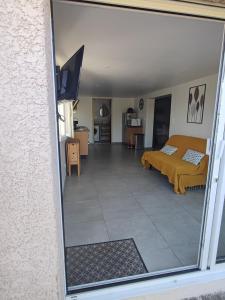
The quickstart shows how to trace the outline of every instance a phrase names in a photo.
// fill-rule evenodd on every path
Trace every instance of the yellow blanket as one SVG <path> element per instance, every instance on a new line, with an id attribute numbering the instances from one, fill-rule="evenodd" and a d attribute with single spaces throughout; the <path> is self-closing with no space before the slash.
<path id="1" fill-rule="evenodd" d="M 201 185 L 205 185 L 207 176 L 208 161 L 208 157 L 207 155 L 201 160 L 200 164 L 196 166 L 192 164 L 181 159 L 187 149 L 192 149 L 201 152 L 205 153 L 206 145 L 206 140 L 192 137 L 178 135 L 174 135 L 165 143 L 174 146 L 178 148 L 178 151 L 171 155 L 170 156 L 160 151 L 145 151 L 141 159 L 142 163 L 145 168 L 152 166 L 160 171 L 162 174 L 167 176 L 170 183 L 174 185 L 174 191 L 181 194 L 185 193 L 185 188 L 195 186 Z"/>

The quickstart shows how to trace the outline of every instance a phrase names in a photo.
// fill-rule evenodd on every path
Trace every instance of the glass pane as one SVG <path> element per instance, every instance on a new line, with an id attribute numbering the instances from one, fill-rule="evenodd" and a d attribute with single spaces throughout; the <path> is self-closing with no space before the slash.
<path id="1" fill-rule="evenodd" d="M 218 247 L 217 258 L 217 262 L 225 261 L 225 205 L 223 209 L 223 214 L 221 226 L 219 241 Z"/>
<path id="2" fill-rule="evenodd" d="M 60 141 L 63 190 L 63 213 L 65 240 L 67 283 L 68 291 L 103 284 L 196 268 L 198 264 L 198 258 L 208 165 L 210 154 L 209 146 L 212 135 L 220 52 L 223 32 L 223 24 L 200 20 L 128 11 L 54 2 L 54 20 L 56 43 L 55 47 L 57 64 L 64 62 L 84 44 L 85 48 L 80 80 L 79 101 L 73 115 L 76 126 L 74 130 L 75 140 L 67 139 Z M 65 124 L 70 114 L 65 114 Z"/>

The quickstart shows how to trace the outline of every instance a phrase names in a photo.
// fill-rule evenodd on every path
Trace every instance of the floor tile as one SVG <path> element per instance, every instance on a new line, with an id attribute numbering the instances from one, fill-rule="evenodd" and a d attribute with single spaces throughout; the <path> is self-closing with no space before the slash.
<path id="1" fill-rule="evenodd" d="M 66 246 L 80 245 L 94 243 L 109 241 L 109 238 L 105 224 L 103 221 L 94 221 L 96 222 L 91 222 L 71 223 L 65 223 L 65 238 Z"/>
<path id="2" fill-rule="evenodd" d="M 140 204 L 135 200 L 135 198 L 130 195 L 120 195 L 110 196 L 107 194 L 101 194 L 100 192 L 99 197 L 99 203 L 101 203 L 102 207 L 106 209 L 121 208 L 126 208 L 124 209 L 133 208 L 140 208 Z"/>
<path id="3" fill-rule="evenodd" d="M 198 255 L 199 246 L 198 244 L 194 244 L 190 243 L 187 245 L 177 245 L 171 246 L 171 248 L 175 254 L 177 256 L 184 266 L 186 266 L 197 265 Z"/>
<path id="4" fill-rule="evenodd" d="M 98 201 L 94 200 L 90 200 L 86 201 L 82 201 L 73 203 L 66 203 L 64 207 L 64 212 L 67 219 L 73 219 L 73 223 L 83 222 L 100 221 L 104 221 L 104 219 L 102 209 Z"/>
<path id="5" fill-rule="evenodd" d="M 155 227 L 148 217 L 144 216 L 140 217 L 138 216 L 134 216 L 131 218 L 123 219 L 119 219 L 106 221 L 107 230 L 109 234 L 110 239 L 115 240 L 119 239 L 132 238 L 136 238 L 139 240 L 147 240 L 153 245 L 159 249 L 159 248 L 163 248 L 167 247 L 167 243 L 165 241 L 157 231 Z"/>
<path id="6" fill-rule="evenodd" d="M 163 248 L 165 249 L 155 250 L 151 250 L 150 248 L 149 252 L 140 252 L 144 261 L 145 264 L 149 272 L 154 272 L 164 270 L 174 269 L 175 268 L 182 267 L 182 263 L 181 262 L 173 252 L 172 250 L 168 248 Z"/>
<path id="7" fill-rule="evenodd" d="M 159 215 L 169 213 L 177 213 L 185 211 L 181 203 L 177 203 L 177 202 L 173 200 L 171 196 L 167 197 L 161 195 L 156 192 L 150 194 L 142 193 L 144 194 L 139 193 L 139 194 L 135 196 L 137 200 L 149 216 Z"/>
<path id="8" fill-rule="evenodd" d="M 201 227 L 199 223 L 191 216 L 187 212 L 172 213 L 150 216 L 153 222 L 160 233 L 165 239 L 169 245 L 187 245 L 190 243 L 198 243 L 200 238 L 200 233 Z"/>
<path id="9" fill-rule="evenodd" d="M 145 217 L 146 215 L 145 211 L 141 208 L 137 207 L 138 208 L 127 207 L 129 208 L 115 207 L 113 208 L 103 208 L 103 213 L 105 221 L 112 221 L 116 222 L 117 219 L 122 219 L 133 218 L 134 216 L 140 218 Z"/>
<path id="10" fill-rule="evenodd" d="M 77 190 L 75 189 L 65 190 L 64 194 L 64 198 L 63 196 L 65 202 L 72 201 L 76 201 L 78 202 L 88 200 L 96 200 L 98 197 L 98 193 L 95 189 L 91 189 L 79 188 L 78 186 Z"/>

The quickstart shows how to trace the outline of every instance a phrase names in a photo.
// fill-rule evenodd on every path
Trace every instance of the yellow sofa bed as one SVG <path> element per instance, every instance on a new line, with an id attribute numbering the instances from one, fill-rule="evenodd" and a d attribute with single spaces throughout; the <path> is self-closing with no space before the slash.
<path id="1" fill-rule="evenodd" d="M 206 153 L 206 139 L 198 138 L 189 136 L 179 135 L 172 135 L 166 143 L 166 145 L 170 145 L 178 148 L 176 152 L 172 155 L 168 155 L 160 151 L 145 151 L 141 159 L 142 164 L 146 169 L 152 166 L 168 177 L 169 182 L 174 185 L 174 191 L 178 194 L 184 194 L 187 187 L 201 186 L 206 184 L 208 164 L 208 155 L 205 155 L 197 166 L 191 163 L 181 160 L 183 156 L 188 149 L 191 149 L 199 152 Z"/>

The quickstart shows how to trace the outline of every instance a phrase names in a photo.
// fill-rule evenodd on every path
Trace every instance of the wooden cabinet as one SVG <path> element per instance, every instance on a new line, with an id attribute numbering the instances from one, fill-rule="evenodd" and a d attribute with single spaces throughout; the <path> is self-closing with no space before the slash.
<path id="1" fill-rule="evenodd" d="M 131 144 L 131 146 L 134 142 L 133 139 L 133 135 L 136 134 L 141 133 L 142 135 L 143 131 L 143 127 L 125 127 L 123 130 L 123 143 L 127 144 Z"/>
<path id="2" fill-rule="evenodd" d="M 80 143 L 80 155 L 87 156 L 88 154 L 88 138 L 89 134 L 88 130 L 83 130 L 81 131 L 77 130 L 79 131 L 74 131 L 74 138 L 78 139 Z"/>

